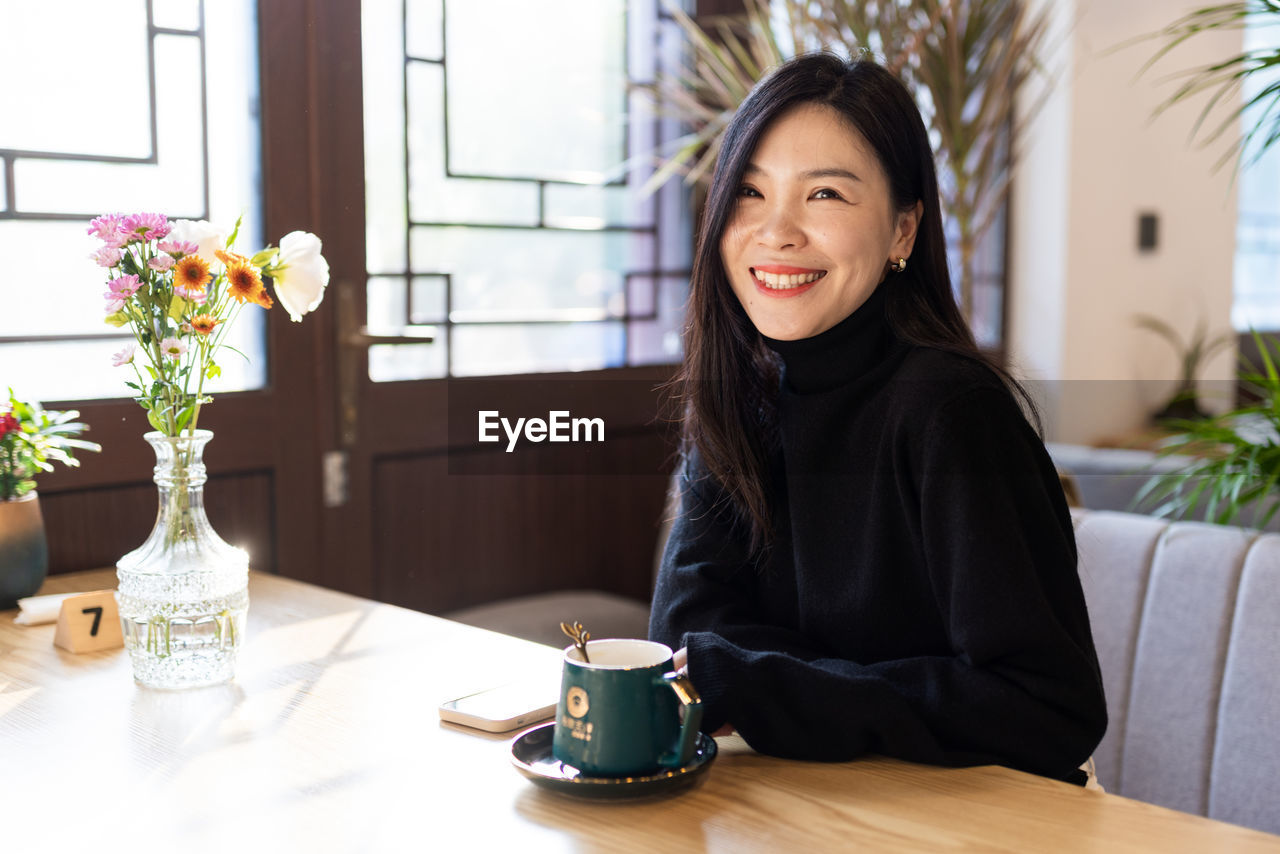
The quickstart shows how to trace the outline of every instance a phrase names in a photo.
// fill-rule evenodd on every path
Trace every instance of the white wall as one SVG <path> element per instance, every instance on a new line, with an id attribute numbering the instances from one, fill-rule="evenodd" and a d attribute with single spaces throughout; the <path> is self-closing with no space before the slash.
<path id="1" fill-rule="evenodd" d="M 1049 62 L 1059 76 L 1047 102 L 1035 120 L 1014 186 L 1011 257 L 1010 348 L 1015 371 L 1043 388 L 1048 439 L 1093 444 L 1140 430 L 1171 393 L 1178 374 L 1178 357 L 1166 341 L 1133 325 L 1135 313 L 1155 314 L 1189 336 L 1202 317 L 1213 331 L 1229 331 L 1236 203 L 1229 167 L 1214 175 L 1212 168 L 1223 147 L 1200 150 L 1187 139 L 1205 98 L 1179 105 L 1153 120 L 1152 113 L 1174 88 L 1161 77 L 1233 55 L 1242 48 L 1240 31 L 1199 34 L 1135 81 L 1139 69 L 1158 49 L 1155 41 L 1114 49 L 1129 38 L 1155 32 L 1204 2 L 1181 0 L 1053 0 L 1054 28 L 1048 42 L 1057 48 Z M 1152 253 L 1137 249 L 1137 217 L 1146 210 L 1159 215 L 1159 247 Z M 1201 376 L 1225 381 L 1234 374 L 1235 352 L 1228 349 L 1211 361 Z"/>

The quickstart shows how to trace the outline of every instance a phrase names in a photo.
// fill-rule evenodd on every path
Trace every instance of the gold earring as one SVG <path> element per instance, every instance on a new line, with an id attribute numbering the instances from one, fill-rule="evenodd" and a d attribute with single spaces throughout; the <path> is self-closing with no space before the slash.
<path id="1" fill-rule="evenodd" d="M 896 263 L 890 263 L 890 269 L 895 272 L 901 273 L 906 269 L 907 261 L 906 257 L 900 257 Z"/>

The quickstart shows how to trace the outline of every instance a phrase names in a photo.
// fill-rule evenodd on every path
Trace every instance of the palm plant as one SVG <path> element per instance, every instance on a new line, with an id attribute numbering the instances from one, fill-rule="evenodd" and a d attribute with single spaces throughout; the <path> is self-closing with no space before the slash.
<path id="1" fill-rule="evenodd" d="M 1280 370 L 1280 343 L 1255 333 L 1261 366 L 1250 366 L 1240 378 L 1257 398 L 1255 403 L 1207 420 L 1175 422 L 1179 432 L 1163 444 L 1158 456 L 1181 456 L 1189 462 L 1177 470 L 1152 476 L 1135 497 L 1135 504 L 1151 506 L 1154 514 L 1178 518 L 1195 514 L 1203 502 L 1203 519 L 1221 524 L 1233 524 L 1245 508 L 1255 504 L 1260 506 L 1251 523 L 1260 528 L 1266 525 L 1280 508 L 1277 493 L 1280 489 Z"/>
<path id="2" fill-rule="evenodd" d="M 1178 432 L 1163 443 L 1161 456 L 1180 455 L 1189 460 L 1182 469 L 1152 475 L 1135 500 L 1153 505 L 1155 514 L 1178 516 L 1194 514 L 1203 502 L 1203 519 L 1229 525 L 1249 506 L 1259 507 L 1251 523 L 1262 528 L 1280 509 L 1280 377 L 1280 343 L 1276 338 L 1253 333 L 1260 366 L 1246 364 L 1239 379 L 1257 401 L 1210 419 L 1179 421 L 1168 424 Z M 1244 130 L 1217 162 L 1215 171 L 1234 158 L 1236 173 L 1256 162 L 1280 137 L 1280 46 L 1266 46 L 1247 50 L 1181 75 L 1183 82 L 1157 109 L 1162 112 L 1202 93 L 1212 92 L 1193 125 L 1193 138 L 1200 135 L 1210 117 L 1220 105 L 1228 111 L 1200 142 L 1207 146 L 1232 131 L 1243 120 Z M 1201 32 L 1280 24 L 1280 0 L 1235 0 L 1191 12 L 1146 38 L 1164 40 L 1163 46 L 1142 68 L 1143 73 L 1172 50 Z M 1239 94 L 1252 88 L 1257 92 L 1244 99 Z"/>
<path id="3" fill-rule="evenodd" d="M 1215 163 L 1215 171 L 1234 158 L 1237 170 L 1253 164 L 1280 136 L 1280 46 L 1269 45 L 1243 51 L 1226 59 L 1181 73 L 1182 83 L 1157 109 L 1157 114 L 1206 92 L 1212 93 L 1200 112 L 1192 130 L 1192 138 L 1205 134 L 1200 143 L 1207 146 L 1232 131 L 1245 119 L 1250 126 Z M 1163 40 L 1164 44 L 1142 67 L 1140 75 L 1184 42 L 1201 33 L 1255 26 L 1280 25 L 1280 0 L 1235 0 L 1193 11 L 1145 38 Z M 1205 124 L 1220 104 L 1228 111 L 1206 132 Z M 1261 80 L 1260 88 L 1246 99 L 1239 97 L 1245 86 L 1255 80 Z"/>
<path id="4" fill-rule="evenodd" d="M 1030 17 L 1021 0 L 790 0 L 772 4 L 767 0 L 745 0 L 746 15 L 712 17 L 704 27 L 676 8 L 671 11 L 690 44 L 685 67 L 645 87 L 668 114 L 688 125 L 690 132 L 676 141 L 648 184 L 650 190 L 680 174 L 688 184 L 708 184 L 723 133 L 741 100 L 768 70 L 800 52 L 825 48 L 847 56 L 866 52 L 879 55 L 888 68 L 901 76 L 915 95 L 932 132 L 940 161 L 942 205 L 953 223 L 959 246 L 961 305 L 968 316 L 973 306 L 975 251 L 995 220 L 1007 195 L 1010 176 L 1027 120 L 1015 118 L 1015 96 L 1030 78 L 1044 71 L 1038 59 L 1045 33 L 1047 11 Z"/>

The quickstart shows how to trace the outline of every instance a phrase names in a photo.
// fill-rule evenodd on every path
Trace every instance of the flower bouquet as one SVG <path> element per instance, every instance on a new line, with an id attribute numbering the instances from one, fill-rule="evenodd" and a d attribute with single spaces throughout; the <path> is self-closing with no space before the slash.
<path id="1" fill-rule="evenodd" d="M 224 542 L 209 525 L 202 500 L 206 474 L 201 455 L 213 432 L 198 428 L 202 407 L 211 401 L 204 384 L 222 373 L 218 363 L 228 331 L 243 310 L 270 310 L 277 298 L 295 322 L 320 304 L 330 275 L 317 236 L 293 231 L 274 246 L 244 256 L 234 250 L 240 222 L 227 234 L 207 222 L 169 221 L 162 214 L 143 213 L 126 216 L 112 213 L 92 220 L 87 232 L 102 241 L 92 258 L 107 271 L 106 323 L 132 331 L 134 340 L 112 358 L 115 365 L 132 367 L 134 378 L 128 381 L 154 430 L 144 436 L 158 455 L 154 478 L 159 490 L 159 514 L 147 542 L 117 561 L 118 597 L 125 642 L 133 661 L 135 678 L 146 685 L 174 688 L 211 684 L 231 678 L 247 611 L 247 553 Z M 268 292 L 263 278 L 272 279 L 275 299 Z"/>

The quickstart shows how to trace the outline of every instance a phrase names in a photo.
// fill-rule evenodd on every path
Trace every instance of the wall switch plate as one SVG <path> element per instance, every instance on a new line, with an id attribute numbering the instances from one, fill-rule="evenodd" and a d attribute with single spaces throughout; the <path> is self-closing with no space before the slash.
<path id="1" fill-rule="evenodd" d="M 1139 213 L 1138 224 L 1138 250 L 1147 252 L 1155 250 L 1158 244 L 1158 217 L 1156 213 Z"/>

